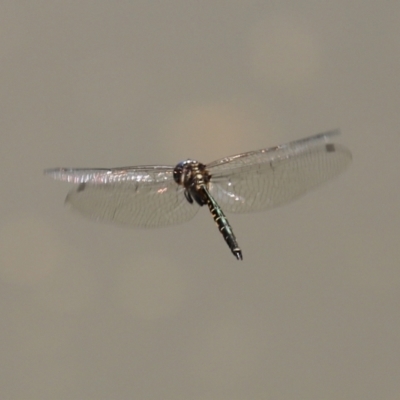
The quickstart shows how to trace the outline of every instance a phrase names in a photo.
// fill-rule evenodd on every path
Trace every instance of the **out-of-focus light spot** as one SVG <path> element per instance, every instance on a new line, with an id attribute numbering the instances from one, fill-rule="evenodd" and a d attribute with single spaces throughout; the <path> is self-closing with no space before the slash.
<path id="1" fill-rule="evenodd" d="M 259 130 L 256 125 L 254 118 L 244 110 L 237 106 L 225 103 L 209 103 L 211 104 L 200 105 L 189 107 L 184 107 L 178 110 L 176 114 L 168 118 L 167 126 L 162 129 L 167 131 L 171 140 L 166 141 L 166 146 L 171 146 L 171 149 L 166 149 L 166 151 L 174 153 L 179 148 L 186 149 L 190 148 L 194 154 L 188 154 L 183 157 L 196 159 L 207 154 L 207 159 L 198 161 L 205 162 L 209 162 L 216 158 L 220 158 L 227 155 L 228 147 L 230 143 L 234 143 L 237 149 L 247 149 L 246 145 L 249 133 L 253 134 Z"/>
<path id="2" fill-rule="evenodd" d="M 116 271 L 117 276 L 114 283 L 114 287 L 111 296 L 115 305 L 140 318 L 151 320 L 162 318 L 166 318 L 176 314 L 183 308 L 188 295 L 188 276 L 183 269 L 177 267 L 170 261 L 162 257 L 149 256 L 138 261 L 133 259 L 127 260 L 121 268 Z"/>

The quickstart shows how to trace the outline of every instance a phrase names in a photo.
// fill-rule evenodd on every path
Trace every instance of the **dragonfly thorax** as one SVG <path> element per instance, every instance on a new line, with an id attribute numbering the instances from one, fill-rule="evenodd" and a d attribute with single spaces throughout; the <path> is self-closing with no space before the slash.
<path id="1" fill-rule="evenodd" d="M 195 185 L 199 185 L 206 184 L 210 181 L 210 176 L 207 170 L 205 165 L 194 160 L 186 160 L 178 163 L 174 169 L 173 174 L 174 179 L 176 183 L 183 186 L 188 189 Z"/>
<path id="2" fill-rule="evenodd" d="M 200 205 L 204 205 L 206 202 L 201 193 L 202 186 L 207 186 L 208 182 L 209 182 L 211 177 L 207 170 L 205 165 L 194 160 L 186 160 L 178 163 L 174 169 L 173 173 L 174 179 L 177 184 L 182 185 L 186 189 L 185 194 L 187 200 L 191 203 L 193 203 L 193 199 Z"/>

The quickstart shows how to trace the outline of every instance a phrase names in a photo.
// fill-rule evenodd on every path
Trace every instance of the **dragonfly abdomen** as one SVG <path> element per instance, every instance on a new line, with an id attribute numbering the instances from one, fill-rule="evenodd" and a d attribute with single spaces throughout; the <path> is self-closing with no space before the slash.
<path id="1" fill-rule="evenodd" d="M 217 224 L 218 228 L 232 252 L 238 260 L 242 260 L 243 258 L 241 250 L 236 240 L 236 238 L 230 225 L 222 210 L 217 203 L 213 198 L 205 187 L 203 187 L 204 196 L 206 197 L 206 202 L 212 215 L 214 220 Z"/>

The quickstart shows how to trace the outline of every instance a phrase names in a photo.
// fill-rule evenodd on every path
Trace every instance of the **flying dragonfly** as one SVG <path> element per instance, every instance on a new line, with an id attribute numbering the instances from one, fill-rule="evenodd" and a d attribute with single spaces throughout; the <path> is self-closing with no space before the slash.
<path id="1" fill-rule="evenodd" d="M 222 210 L 232 213 L 242 213 L 260 211 L 282 205 L 296 199 L 317 186 L 331 179 L 344 171 L 351 161 L 351 151 L 342 145 L 332 143 L 332 138 L 341 132 L 333 130 L 277 146 L 227 157 L 205 164 L 190 159 L 180 162 L 175 166 L 161 166 L 157 165 L 125 167 L 107 169 L 101 168 L 62 168 L 48 169 L 43 172 L 56 180 L 77 184 L 67 195 L 66 202 L 82 214 L 98 220 L 115 222 L 137 227 L 158 227 L 182 223 L 193 218 L 201 206 L 207 205 L 220 231 L 231 251 L 238 260 L 244 259 L 231 226 Z"/>

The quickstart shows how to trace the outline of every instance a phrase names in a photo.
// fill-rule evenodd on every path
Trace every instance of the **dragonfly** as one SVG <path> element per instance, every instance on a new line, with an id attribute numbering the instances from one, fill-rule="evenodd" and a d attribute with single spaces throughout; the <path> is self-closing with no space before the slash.
<path id="1" fill-rule="evenodd" d="M 97 220 L 114 222 L 136 227 L 151 228 L 183 223 L 193 218 L 201 206 L 207 205 L 219 230 L 234 256 L 240 261 L 244 258 L 231 226 L 223 211 L 230 213 L 242 213 L 262 211 L 285 204 L 300 197 L 321 184 L 335 177 L 345 170 L 351 161 L 352 157 L 350 150 L 341 144 L 333 143 L 333 139 L 341 131 L 332 130 L 277 146 L 243 153 L 223 158 L 207 164 L 190 159 L 180 162 L 175 166 L 150 165 L 113 168 L 61 168 L 47 169 L 43 172 L 54 179 L 76 184 L 66 197 L 66 203 L 82 214 Z"/>

